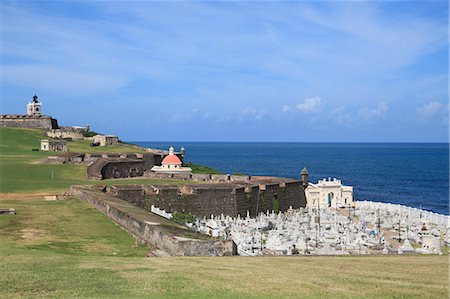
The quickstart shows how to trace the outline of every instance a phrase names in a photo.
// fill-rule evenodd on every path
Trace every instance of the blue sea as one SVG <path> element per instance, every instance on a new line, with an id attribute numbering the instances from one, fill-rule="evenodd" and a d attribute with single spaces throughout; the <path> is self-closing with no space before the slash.
<path id="1" fill-rule="evenodd" d="M 341 179 L 343 183 L 354 187 L 354 197 L 358 200 L 367 200 L 396 203 L 428 210 L 449 215 L 449 145 L 445 143 L 293 143 L 219 143 L 197 142 L 131 142 L 142 146 L 165 149 L 173 145 L 177 151 L 183 145 L 186 149 L 185 161 L 210 166 L 224 173 L 241 173 L 251 175 L 263 175 L 299 178 L 299 173 L 304 166 L 308 168 L 310 181 L 315 182 L 324 177 L 329 177 Z"/>

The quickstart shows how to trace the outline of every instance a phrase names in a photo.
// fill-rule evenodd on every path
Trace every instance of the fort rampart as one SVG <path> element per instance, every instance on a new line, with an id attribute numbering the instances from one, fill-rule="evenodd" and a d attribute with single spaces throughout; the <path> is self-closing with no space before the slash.
<path id="1" fill-rule="evenodd" d="M 49 116 L 41 115 L 16 115 L 8 114 L 6 115 L 0 115 L 0 127 L 22 128 L 39 129 L 51 130 L 52 129 L 58 129 L 58 125 L 57 120 Z"/>
<path id="2" fill-rule="evenodd" d="M 88 128 L 77 127 L 65 126 L 61 126 L 61 127 L 47 131 L 47 136 L 51 138 L 61 139 L 82 140 L 84 139 L 84 135 L 88 130 Z"/>
<path id="3" fill-rule="evenodd" d="M 236 247 L 232 240 L 220 240 L 207 237 L 175 223 L 154 214 L 146 212 L 139 208 L 122 200 L 113 197 L 98 190 L 84 186 L 71 186 L 71 193 L 76 196 L 87 201 L 96 208 L 121 226 L 141 242 L 157 248 L 172 256 L 224 256 L 236 254 Z"/>
<path id="4" fill-rule="evenodd" d="M 121 185 L 111 186 L 106 189 L 108 193 L 150 211 L 151 204 L 170 213 L 179 212 L 191 213 L 199 217 L 224 214 L 235 217 L 238 215 L 245 216 L 248 210 L 251 216 L 255 216 L 260 212 L 273 211 L 287 211 L 289 207 L 296 208 L 306 207 L 306 199 L 303 185 L 300 181 L 277 178 L 263 179 L 259 177 L 245 182 L 238 182 L 172 186 L 162 185 L 157 186 L 129 185 Z"/>

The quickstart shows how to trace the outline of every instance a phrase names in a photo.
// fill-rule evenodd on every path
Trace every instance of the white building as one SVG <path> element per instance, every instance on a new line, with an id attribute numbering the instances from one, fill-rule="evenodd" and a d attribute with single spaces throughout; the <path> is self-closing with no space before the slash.
<path id="1" fill-rule="evenodd" d="M 41 115 L 42 113 L 42 109 L 41 111 L 42 105 L 42 103 L 37 100 L 38 98 L 35 94 L 33 97 L 33 101 L 28 103 L 27 106 L 27 115 Z"/>
<path id="2" fill-rule="evenodd" d="M 65 140 L 45 139 L 46 140 L 41 140 L 41 150 L 46 151 L 67 151 L 66 141 Z"/>
<path id="3" fill-rule="evenodd" d="M 309 183 L 307 189 L 306 187 L 305 192 L 307 203 L 308 208 L 317 208 L 318 204 L 321 208 L 330 207 L 334 208 L 345 207 L 354 207 L 353 194 L 353 186 L 343 186 L 341 180 L 327 178 L 329 179 L 323 178 L 325 179 L 319 180 L 317 184 Z"/>
<path id="4" fill-rule="evenodd" d="M 192 169 L 188 167 L 182 167 L 182 163 L 180 159 L 174 153 L 174 148 L 170 146 L 169 151 L 169 155 L 168 155 L 162 160 L 161 165 L 162 166 L 154 166 L 151 170 L 158 173 L 188 173 L 188 174 L 192 172 Z"/>

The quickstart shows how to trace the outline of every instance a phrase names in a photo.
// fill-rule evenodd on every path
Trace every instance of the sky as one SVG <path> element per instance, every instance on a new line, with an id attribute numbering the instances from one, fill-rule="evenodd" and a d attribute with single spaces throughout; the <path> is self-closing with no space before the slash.
<path id="1" fill-rule="evenodd" d="M 1 114 L 22 114 L 35 93 L 42 102 L 44 113 L 58 119 L 60 125 L 90 125 L 93 131 L 117 135 L 125 141 L 233 141 L 302 142 L 449 142 L 448 68 L 448 25 L 449 5 L 447 1 L 378 1 L 374 2 L 346 1 L 293 1 L 159 2 L 113 1 L 79 2 L 73 1 L 0 1 L 1 24 L 1 71 Z"/>

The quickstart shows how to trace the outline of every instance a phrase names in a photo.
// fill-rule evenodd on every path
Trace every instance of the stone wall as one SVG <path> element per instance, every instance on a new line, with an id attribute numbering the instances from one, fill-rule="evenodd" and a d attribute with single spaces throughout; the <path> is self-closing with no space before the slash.
<path id="1" fill-rule="evenodd" d="M 49 130 L 58 128 L 57 120 L 50 117 L 51 116 L 39 115 L 0 115 L 0 127 L 23 128 L 40 129 L 44 129 Z"/>
<path id="2" fill-rule="evenodd" d="M 117 199 L 112 198 L 100 191 L 83 186 L 71 186 L 71 193 L 76 196 L 87 201 L 142 242 L 146 243 L 152 247 L 156 247 L 173 256 L 227 256 L 236 254 L 236 246 L 232 241 L 228 241 L 210 238 L 199 234 L 168 220 L 151 213 L 144 213 L 132 205 Z"/>
<path id="3" fill-rule="evenodd" d="M 140 176 L 144 176 L 144 172 L 148 176 L 158 177 L 158 175 L 154 175 L 154 173 L 150 172 L 151 168 L 155 165 L 160 165 L 164 155 L 151 153 L 144 153 L 142 154 L 96 154 L 86 155 L 86 159 L 90 159 L 94 160 L 95 156 L 99 157 L 88 167 L 87 176 L 90 179 L 100 179 L 123 178 Z"/>
<path id="4" fill-rule="evenodd" d="M 238 215 L 245 216 L 248 210 L 251 216 L 255 216 L 260 212 L 273 211 L 287 211 L 291 206 L 294 208 L 306 207 L 306 202 L 303 185 L 298 181 L 282 183 L 277 182 L 269 184 L 259 185 L 235 185 L 231 183 L 226 184 L 190 185 L 168 186 L 142 186 L 138 185 L 128 186 L 112 186 L 108 192 L 135 205 L 150 211 L 151 204 L 170 213 L 177 211 L 191 213 L 199 217 L 224 214 L 235 217 Z"/>
<path id="5" fill-rule="evenodd" d="M 102 178 L 125 178 L 132 177 L 143 176 L 144 170 L 144 165 L 143 160 L 123 159 L 110 161 L 109 160 L 101 170 Z"/>
<path id="6" fill-rule="evenodd" d="M 297 181 L 295 182 L 291 182 L 275 184 L 264 184 L 257 186 L 253 186 L 244 188 L 236 189 L 236 205 L 237 214 L 245 215 L 248 210 L 251 216 L 255 216 L 260 212 L 273 211 L 287 211 L 292 205 L 292 208 L 297 209 L 302 207 L 306 207 L 306 201 L 305 192 L 301 182 Z"/>
<path id="7" fill-rule="evenodd" d="M 61 127 L 58 129 L 53 129 L 49 131 L 46 133 L 48 137 L 53 138 L 66 139 L 79 140 L 83 140 L 84 138 L 84 134 L 87 130 L 84 128 L 65 127 Z"/>

